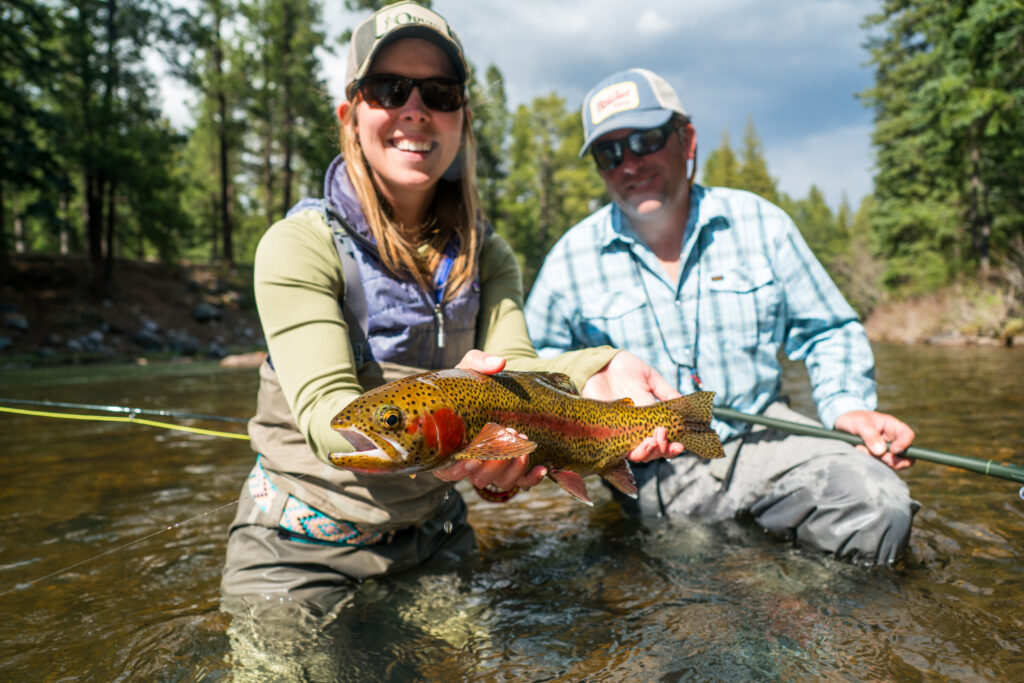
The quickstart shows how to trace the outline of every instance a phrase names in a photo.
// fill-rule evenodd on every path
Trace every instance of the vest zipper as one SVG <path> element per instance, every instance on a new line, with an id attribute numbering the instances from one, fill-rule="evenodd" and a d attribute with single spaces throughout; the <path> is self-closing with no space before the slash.
<path id="1" fill-rule="evenodd" d="M 434 307 L 433 307 L 435 319 L 437 323 L 437 349 L 445 349 L 446 339 L 444 324 L 444 314 L 442 305 L 444 292 L 457 250 L 453 241 L 447 247 L 435 277 Z"/>
<path id="2" fill-rule="evenodd" d="M 444 314 L 441 305 L 438 303 L 434 305 L 434 313 L 437 324 L 437 348 L 445 348 L 446 339 L 444 325 Z"/>

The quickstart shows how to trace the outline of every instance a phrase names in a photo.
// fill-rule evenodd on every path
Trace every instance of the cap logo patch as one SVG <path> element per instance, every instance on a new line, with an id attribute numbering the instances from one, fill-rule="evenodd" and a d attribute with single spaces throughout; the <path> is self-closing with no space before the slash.
<path id="1" fill-rule="evenodd" d="M 638 89 L 636 83 L 632 81 L 626 81 L 605 87 L 591 98 L 590 107 L 590 118 L 594 126 L 611 116 L 626 111 L 638 108 L 640 103 Z"/>
<path id="2" fill-rule="evenodd" d="M 409 25 L 426 25 L 445 36 L 452 37 L 448 25 L 442 21 L 438 21 L 439 16 L 420 12 L 414 8 L 404 7 L 389 10 L 385 9 L 379 12 L 375 17 L 376 38 L 380 38 L 398 27 Z"/>

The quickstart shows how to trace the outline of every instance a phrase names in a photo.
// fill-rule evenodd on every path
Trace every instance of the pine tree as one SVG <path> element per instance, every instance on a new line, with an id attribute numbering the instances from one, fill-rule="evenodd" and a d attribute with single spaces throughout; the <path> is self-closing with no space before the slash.
<path id="1" fill-rule="evenodd" d="M 50 44 L 57 32 L 49 7 L 37 0 L 12 0 L 3 13 L 3 20 L 0 24 L 0 284 L 6 280 L 8 251 L 12 245 L 23 251 L 26 238 L 24 232 L 25 214 L 34 210 L 50 217 L 55 216 L 56 198 L 49 190 L 61 181 L 55 152 L 56 139 L 61 123 L 46 98 L 61 67 Z M 8 224 L 15 226 L 14 241 L 8 239 Z"/>
<path id="2" fill-rule="evenodd" d="M 1024 172 L 1024 58 L 1024 5 L 1018 0 L 958 0 L 950 3 L 936 0 L 888 0 L 879 12 L 866 18 L 866 27 L 881 30 L 868 44 L 876 70 L 875 85 L 861 95 L 875 110 L 874 142 L 878 171 L 875 178 L 877 232 L 882 250 L 889 258 L 888 284 L 926 291 L 941 285 L 958 272 L 975 268 L 983 276 L 988 272 L 992 245 L 1006 245 L 1013 235 L 1024 233 L 1024 185 L 1019 181 Z"/>
<path id="3" fill-rule="evenodd" d="M 705 186 L 715 186 L 737 188 L 739 181 L 739 162 L 731 146 L 728 131 L 724 129 L 722 135 L 722 141 L 720 147 L 712 151 L 707 157 L 700 182 Z"/>
<path id="4" fill-rule="evenodd" d="M 770 176 L 763 153 L 763 147 L 752 118 L 748 118 L 744 139 L 744 144 L 737 176 L 735 187 L 753 192 L 774 203 L 778 203 L 779 199 L 776 180 Z"/>
<path id="5" fill-rule="evenodd" d="M 523 260 L 524 280 L 529 287 L 553 243 L 570 227 L 597 208 L 597 199 L 603 196 L 603 184 L 597 175 L 589 158 L 578 159 L 578 151 L 582 143 L 582 131 L 577 113 L 566 110 L 565 101 L 556 94 L 534 98 L 530 106 L 520 105 L 513 118 L 509 151 L 510 169 L 502 198 L 500 216 L 497 226 Z"/>
<path id="6" fill-rule="evenodd" d="M 509 129 L 509 118 L 503 76 L 496 66 L 492 65 L 487 69 L 485 81 L 481 82 L 475 77 L 471 80 L 470 99 L 473 114 L 472 123 L 477 150 L 477 177 L 483 215 L 493 223 L 497 221 L 501 188 L 507 176 L 507 140 Z"/>

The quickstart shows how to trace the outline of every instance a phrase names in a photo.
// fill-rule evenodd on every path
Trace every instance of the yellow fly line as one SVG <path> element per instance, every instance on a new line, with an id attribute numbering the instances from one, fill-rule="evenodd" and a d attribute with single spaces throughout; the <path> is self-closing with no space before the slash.
<path id="1" fill-rule="evenodd" d="M 198 434 L 245 440 L 249 440 L 249 436 L 245 434 L 204 429 L 156 421 L 130 416 L 111 416 L 71 414 L 11 408 L 0 406 L 0 412 L 51 418 L 140 424 L 153 427 L 171 430 L 188 432 Z"/>

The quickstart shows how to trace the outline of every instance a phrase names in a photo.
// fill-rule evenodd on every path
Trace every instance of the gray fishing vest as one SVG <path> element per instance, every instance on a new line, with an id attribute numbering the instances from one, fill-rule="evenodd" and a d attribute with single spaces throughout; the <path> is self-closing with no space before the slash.
<path id="1" fill-rule="evenodd" d="M 480 290 L 477 271 L 469 286 L 463 288 L 454 299 L 441 304 L 439 295 L 425 293 L 412 279 L 398 278 L 385 269 L 340 156 L 332 162 L 325 176 L 324 200 L 302 199 L 287 214 L 310 209 L 317 209 L 331 228 L 346 280 L 343 307 L 348 323 L 356 322 L 364 337 L 352 339 L 357 367 L 371 359 L 430 369 L 452 368 L 467 351 L 474 347 Z M 489 225 L 480 225 L 480 245 L 490 229 Z"/>
<path id="2" fill-rule="evenodd" d="M 351 223 L 328 207 L 325 212 L 333 233 L 337 249 L 344 269 L 347 259 L 354 261 L 358 287 L 349 287 L 351 263 L 346 270 L 345 301 L 341 304 L 350 318 L 364 304 L 366 312 L 365 325 L 356 317 L 366 338 L 352 340 L 357 366 L 369 360 L 383 361 L 430 369 L 450 368 L 459 362 L 464 354 L 474 346 L 479 305 L 480 288 L 476 272 L 470 286 L 462 288 L 455 297 L 442 303 L 439 291 L 433 300 L 414 280 L 397 278 L 383 267 L 375 246 L 356 231 Z M 361 288 L 364 301 L 358 300 Z M 368 344 L 368 354 L 364 350 L 364 344 Z"/>

